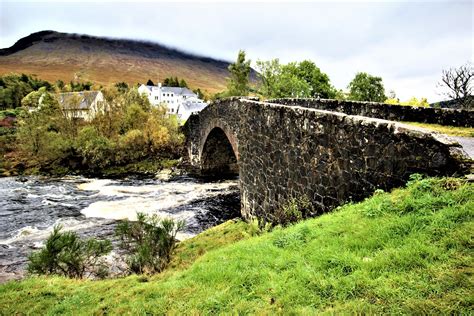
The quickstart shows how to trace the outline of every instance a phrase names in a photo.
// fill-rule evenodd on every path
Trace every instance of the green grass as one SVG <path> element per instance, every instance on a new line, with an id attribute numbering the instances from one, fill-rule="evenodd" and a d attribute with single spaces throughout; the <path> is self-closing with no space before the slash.
<path id="1" fill-rule="evenodd" d="M 402 122 L 402 123 L 415 126 L 424 128 L 441 133 L 451 136 L 472 137 L 474 137 L 474 128 L 472 127 L 463 127 L 447 126 L 436 124 L 432 124 L 413 122 Z"/>
<path id="2" fill-rule="evenodd" d="M 236 221 L 226 223 L 182 244 L 169 271 L 153 277 L 133 276 L 121 279 L 100 281 L 72 280 L 55 277 L 37 277 L 18 282 L 11 282 L 0 286 L 0 314 L 90 315 L 113 314 L 308 314 L 350 314 L 359 313 L 382 314 L 472 314 L 474 301 L 473 266 L 473 239 L 474 185 L 452 178 L 431 178 L 411 182 L 407 188 L 395 190 L 391 193 L 378 192 L 364 202 L 343 206 L 333 212 L 283 229 L 278 228 L 269 233 L 251 237 L 255 232 L 251 225 Z"/>

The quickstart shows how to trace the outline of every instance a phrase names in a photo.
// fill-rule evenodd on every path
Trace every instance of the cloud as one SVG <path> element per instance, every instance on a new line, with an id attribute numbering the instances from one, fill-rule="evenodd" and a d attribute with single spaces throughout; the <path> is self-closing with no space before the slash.
<path id="1" fill-rule="evenodd" d="M 358 2 L 354 1 L 336 2 L 290 2 L 282 3 L 241 1 L 237 3 L 211 3 L 181 2 L 177 3 L 140 1 L 136 2 L 70 2 L 0 2 L 0 47 L 8 47 L 21 37 L 40 30 L 51 29 L 59 31 L 154 41 L 195 53 L 233 61 L 239 49 L 245 49 L 251 60 L 279 58 L 283 62 L 311 59 L 329 76 L 336 88 L 345 88 L 357 71 L 364 71 L 383 77 L 387 90 L 394 88 L 401 99 L 407 99 L 413 96 L 424 96 L 433 101 L 438 100 L 435 85 L 441 73 L 441 69 L 462 64 L 473 58 L 472 2 L 434 1 Z"/>

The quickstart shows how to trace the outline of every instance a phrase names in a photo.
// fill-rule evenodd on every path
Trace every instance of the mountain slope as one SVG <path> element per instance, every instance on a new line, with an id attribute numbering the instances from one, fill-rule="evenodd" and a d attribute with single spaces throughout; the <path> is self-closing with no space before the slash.
<path id="1" fill-rule="evenodd" d="M 30 35 L 21 39 L 10 48 L 0 49 L 0 75 L 12 72 L 21 73 L 35 74 L 40 78 L 53 82 L 59 79 L 68 82 L 73 79 L 87 80 L 104 85 L 107 85 L 122 81 L 132 84 L 139 82 L 143 83 L 150 79 L 156 82 L 163 81 L 165 77 L 174 76 L 185 79 L 192 88 L 201 88 L 213 93 L 224 89 L 226 84 L 228 62 L 192 55 L 154 43 L 130 40 L 114 39 L 56 32 L 52 31 L 42 31 Z"/>

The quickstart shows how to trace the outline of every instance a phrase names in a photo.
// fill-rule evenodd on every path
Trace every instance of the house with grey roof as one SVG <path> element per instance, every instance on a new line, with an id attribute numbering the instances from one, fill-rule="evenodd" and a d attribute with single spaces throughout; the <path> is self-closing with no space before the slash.
<path id="1" fill-rule="evenodd" d="M 198 98 L 197 94 L 187 88 L 177 87 L 170 87 L 162 86 L 160 82 L 157 86 L 150 86 L 142 84 L 138 89 L 138 92 L 147 96 L 151 104 L 156 106 L 161 105 L 166 105 L 169 115 L 177 115 L 182 122 L 188 118 L 192 112 L 188 111 L 199 111 L 207 105 L 204 101 Z"/>
<path id="2" fill-rule="evenodd" d="M 72 92 L 60 93 L 56 95 L 56 97 L 60 105 L 66 114 L 67 117 L 74 119 L 82 119 L 86 121 L 92 120 L 103 104 L 105 99 L 101 91 L 83 91 L 81 92 Z"/>

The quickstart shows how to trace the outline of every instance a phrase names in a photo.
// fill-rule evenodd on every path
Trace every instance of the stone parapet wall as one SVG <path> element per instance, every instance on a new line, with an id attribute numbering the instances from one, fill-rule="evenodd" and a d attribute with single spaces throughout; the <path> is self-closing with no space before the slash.
<path id="1" fill-rule="evenodd" d="M 427 123 L 444 125 L 449 126 L 470 127 L 474 127 L 474 111 L 470 110 L 466 110 L 439 108 L 432 108 L 392 105 L 382 103 L 370 102 L 347 101 L 327 99 L 275 99 L 269 100 L 266 102 L 294 106 L 299 106 L 323 110 L 334 111 L 352 115 L 357 115 L 396 121 L 401 121 Z"/>

